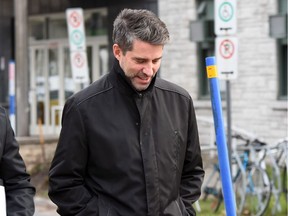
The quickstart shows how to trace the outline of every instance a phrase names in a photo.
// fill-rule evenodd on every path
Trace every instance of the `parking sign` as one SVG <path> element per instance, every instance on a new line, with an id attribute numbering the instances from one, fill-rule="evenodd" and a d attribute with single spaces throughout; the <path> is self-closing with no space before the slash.
<path id="1" fill-rule="evenodd" d="M 235 37 L 217 37 L 216 40 L 216 45 L 215 49 L 218 68 L 219 79 L 230 80 L 230 79 L 234 79 L 237 77 L 238 69 L 237 63 L 238 61 L 238 39 Z"/>
<path id="2" fill-rule="evenodd" d="M 237 29 L 237 24 L 236 9 L 237 5 L 236 4 L 236 0 L 215 0 L 215 12 L 214 10 L 215 16 L 215 33 L 217 36 L 226 35 L 232 35 L 236 33 Z"/>
<path id="3" fill-rule="evenodd" d="M 83 10 L 80 8 L 71 8 L 66 10 L 66 15 L 68 30 L 70 50 L 70 58 L 73 77 L 73 80 L 78 83 L 85 83 L 89 82 L 88 71 L 88 66 L 86 50 L 85 32 L 84 27 L 84 23 Z"/>

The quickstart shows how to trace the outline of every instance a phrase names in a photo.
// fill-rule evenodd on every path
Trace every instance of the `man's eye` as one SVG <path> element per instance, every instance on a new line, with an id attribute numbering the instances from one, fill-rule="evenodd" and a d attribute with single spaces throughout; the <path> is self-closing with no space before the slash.
<path id="1" fill-rule="evenodd" d="M 141 64 L 145 62 L 145 60 L 138 59 L 135 61 L 139 64 Z"/>
<path id="2" fill-rule="evenodd" d="M 156 59 L 158 60 L 154 60 L 152 61 L 154 65 L 155 64 L 158 63 L 160 60 L 161 59 Z"/>

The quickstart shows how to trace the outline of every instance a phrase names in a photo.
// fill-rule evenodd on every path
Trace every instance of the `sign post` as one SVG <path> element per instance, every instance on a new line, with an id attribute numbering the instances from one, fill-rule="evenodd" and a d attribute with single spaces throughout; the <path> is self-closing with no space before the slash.
<path id="1" fill-rule="evenodd" d="M 71 8 L 66 10 L 66 17 L 67 21 L 69 38 L 70 52 L 70 58 L 73 77 L 74 82 L 79 83 L 85 83 L 89 82 L 88 70 L 88 66 L 86 50 L 85 32 L 84 27 L 84 23 L 83 10 L 80 8 Z"/>
<path id="2" fill-rule="evenodd" d="M 223 79 L 228 80 L 237 78 L 237 74 L 238 66 L 237 68 L 238 56 L 238 40 L 236 36 L 232 36 L 236 34 L 237 28 L 237 23 L 236 14 L 237 16 L 236 0 L 215 0 L 215 33 L 217 35 L 216 40 L 216 47 L 215 47 L 217 63 L 219 74 L 219 79 Z"/>
<path id="3" fill-rule="evenodd" d="M 230 79 L 236 79 L 238 70 L 237 63 L 238 65 L 238 38 L 234 36 L 237 31 L 237 7 L 236 0 L 214 0 L 214 9 L 215 27 L 214 31 L 217 36 L 216 39 L 215 53 L 216 52 L 217 65 L 219 73 L 219 79 L 226 80 L 226 91 L 227 113 L 227 135 L 228 159 L 228 163 L 230 166 L 230 173 L 231 173 L 231 156 L 232 134 L 231 112 L 230 83 Z M 235 215 L 231 211 L 231 215 Z"/>
<path id="4" fill-rule="evenodd" d="M 232 143 L 231 130 L 231 110 L 230 87 L 230 79 L 236 79 L 237 77 L 238 65 L 237 67 L 238 59 L 238 41 L 237 37 L 233 36 L 237 31 L 237 7 L 236 0 L 214 0 L 215 6 L 214 4 L 215 27 L 214 31 L 217 36 L 215 49 L 218 69 L 219 73 L 219 79 L 226 80 L 226 91 L 227 113 L 227 134 L 229 157 L 229 162 L 231 166 L 231 147 Z"/>

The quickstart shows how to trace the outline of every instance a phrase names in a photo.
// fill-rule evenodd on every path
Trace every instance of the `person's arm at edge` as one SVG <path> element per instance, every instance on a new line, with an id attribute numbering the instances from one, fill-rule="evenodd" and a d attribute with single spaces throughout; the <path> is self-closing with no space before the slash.
<path id="1" fill-rule="evenodd" d="M 180 195 L 183 202 L 189 215 L 196 215 L 194 208 L 192 206 L 193 203 L 198 200 L 201 194 L 201 187 L 203 182 L 205 171 L 204 173 L 200 146 L 199 142 L 199 138 L 196 118 L 195 111 L 193 105 L 192 99 L 190 97 L 189 110 L 190 114 L 189 123 L 188 141 L 184 165 L 182 174 L 180 190 Z"/>
<path id="2" fill-rule="evenodd" d="M 35 188 L 31 185 L 30 180 L 30 175 L 26 171 L 26 167 L 24 162 L 19 152 L 19 145 L 15 138 L 14 132 L 12 128 L 10 123 L 9 118 L 6 112 L 1 110 L 1 120 L 5 125 L 6 129 L 6 133 L 3 133 L 4 136 L 3 139 L 4 146 L 2 158 L 0 164 L 0 177 L 4 183 L 6 198 L 7 216 L 21 215 L 26 216 L 33 216 L 35 209 L 34 202 Z"/>
<path id="3" fill-rule="evenodd" d="M 60 137 L 54 157 L 49 172 L 49 197 L 58 207 L 57 211 L 61 216 L 68 215 L 86 216 L 89 215 L 98 215 L 98 204 L 97 196 L 91 194 L 85 186 L 85 179 L 84 179 L 88 154 L 84 124 L 80 113 L 77 106 L 71 97 L 66 103 L 63 111 L 62 126 Z"/>

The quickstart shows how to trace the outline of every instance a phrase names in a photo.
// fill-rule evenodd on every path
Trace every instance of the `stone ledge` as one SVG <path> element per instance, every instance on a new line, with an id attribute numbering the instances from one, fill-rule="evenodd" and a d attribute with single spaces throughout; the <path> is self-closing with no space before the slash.
<path id="1" fill-rule="evenodd" d="M 40 144 L 40 137 L 38 136 L 29 136 L 25 137 L 16 137 L 16 139 L 20 145 L 35 144 Z M 58 142 L 59 136 L 57 135 L 47 135 L 45 136 L 44 137 L 44 143 L 47 144 Z"/>

